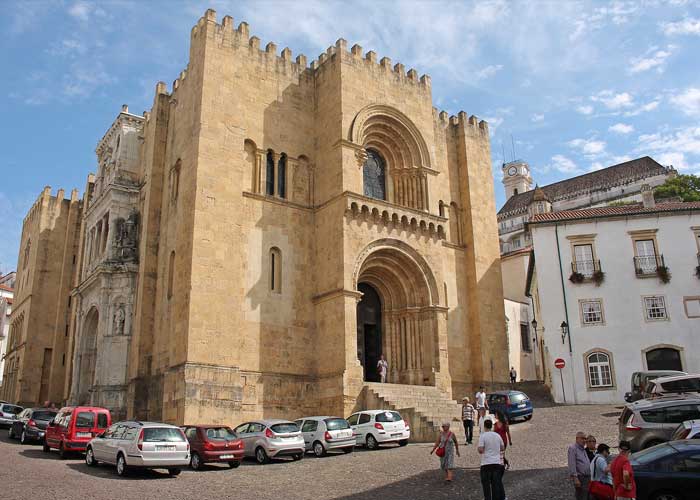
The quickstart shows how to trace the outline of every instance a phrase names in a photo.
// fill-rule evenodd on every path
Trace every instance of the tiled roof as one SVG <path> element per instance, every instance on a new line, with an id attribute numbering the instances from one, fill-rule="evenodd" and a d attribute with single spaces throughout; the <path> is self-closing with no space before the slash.
<path id="1" fill-rule="evenodd" d="M 637 180 L 668 173 L 669 169 L 663 166 L 648 156 L 640 158 L 568 179 L 557 182 L 540 188 L 548 199 L 553 202 L 566 198 L 578 193 L 591 192 L 615 185 L 622 185 Z M 499 211 L 499 215 L 525 210 L 533 200 L 535 189 L 510 197 Z"/>
<path id="2" fill-rule="evenodd" d="M 529 224 L 545 223 L 550 222 L 578 220 L 648 214 L 675 212 L 696 211 L 700 211 L 700 202 L 673 202 L 669 203 L 659 203 L 654 207 L 645 208 L 642 204 L 637 204 L 617 206 L 612 206 L 562 211 L 537 214 L 530 220 Z"/>
<path id="3" fill-rule="evenodd" d="M 13 288 L 3 284 L 0 284 L 0 289 L 12 292 L 14 291 Z"/>

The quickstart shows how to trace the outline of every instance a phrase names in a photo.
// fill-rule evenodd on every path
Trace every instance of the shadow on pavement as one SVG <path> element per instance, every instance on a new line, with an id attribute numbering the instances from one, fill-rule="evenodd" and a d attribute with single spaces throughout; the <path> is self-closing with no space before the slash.
<path id="1" fill-rule="evenodd" d="M 95 467 L 89 467 L 83 462 L 78 463 L 74 462 L 66 464 L 70 469 L 91 476 L 109 479 L 126 480 L 126 481 L 133 480 L 176 479 L 178 478 L 169 475 L 165 470 L 158 469 L 154 470 L 148 469 L 131 469 L 126 477 L 121 477 L 117 475 L 115 467 L 107 464 L 100 464 Z"/>

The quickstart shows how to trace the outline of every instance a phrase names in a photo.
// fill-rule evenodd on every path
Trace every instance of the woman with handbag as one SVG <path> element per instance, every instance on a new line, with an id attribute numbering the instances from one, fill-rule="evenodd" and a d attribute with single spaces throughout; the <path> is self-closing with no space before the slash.
<path id="1" fill-rule="evenodd" d="M 442 424 L 442 429 L 438 437 L 430 454 L 434 452 L 440 459 L 440 468 L 445 471 L 446 475 L 445 480 L 450 483 L 453 479 L 453 471 L 455 467 L 455 455 L 460 456 L 457 439 L 455 435 L 450 430 L 450 422 L 446 422 Z"/>
<path id="2" fill-rule="evenodd" d="M 596 453 L 593 458 L 590 465 L 591 473 L 591 479 L 589 483 L 589 497 L 593 500 L 614 500 L 612 476 L 610 472 L 610 467 L 607 461 L 610 454 L 610 449 L 608 445 L 602 443 L 597 446 Z"/>

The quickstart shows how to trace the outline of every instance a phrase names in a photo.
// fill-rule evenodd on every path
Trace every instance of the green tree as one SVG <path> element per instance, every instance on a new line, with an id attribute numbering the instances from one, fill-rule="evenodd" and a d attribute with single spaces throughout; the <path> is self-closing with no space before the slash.
<path id="1" fill-rule="evenodd" d="M 678 197 L 685 202 L 700 201 L 700 177 L 693 175 L 676 175 L 674 178 L 668 179 L 665 183 L 654 190 L 655 199 L 659 200 L 665 198 Z"/>

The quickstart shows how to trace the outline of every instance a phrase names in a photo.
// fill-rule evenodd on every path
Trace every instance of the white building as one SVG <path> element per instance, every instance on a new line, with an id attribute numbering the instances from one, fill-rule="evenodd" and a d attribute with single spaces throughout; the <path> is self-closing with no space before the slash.
<path id="1" fill-rule="evenodd" d="M 4 275 L 0 275 L 0 387 L 2 384 L 2 379 L 4 371 L 4 359 L 6 351 L 9 332 L 10 320 L 14 291 L 15 278 L 16 272 L 11 272 Z"/>
<path id="2" fill-rule="evenodd" d="M 540 335 L 544 339 L 543 365 L 546 379 L 557 402 L 580 403 L 620 403 L 630 387 L 631 374 L 635 371 L 650 369 L 678 369 L 689 372 L 700 372 L 700 224 L 700 203 L 654 203 L 652 192 L 646 188 L 643 204 L 560 211 L 535 215 L 529 224 L 533 245 L 533 260 L 528 272 L 527 287 L 533 297 Z M 567 364 L 561 372 L 553 366 L 558 357 Z"/>

